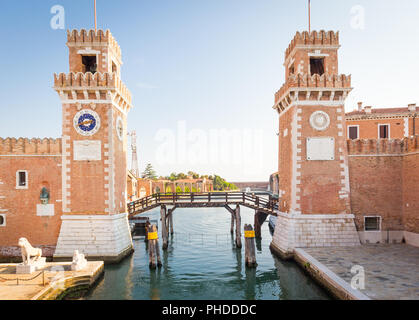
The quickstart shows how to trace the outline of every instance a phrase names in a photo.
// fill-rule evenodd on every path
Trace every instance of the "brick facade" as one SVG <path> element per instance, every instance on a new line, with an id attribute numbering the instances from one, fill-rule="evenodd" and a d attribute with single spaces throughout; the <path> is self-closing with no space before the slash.
<path id="1" fill-rule="evenodd" d="M 370 242 L 399 242 L 403 240 L 412 245 L 418 245 L 419 225 L 419 200 L 417 183 L 419 176 L 419 136 L 409 138 L 390 140 L 364 140 L 348 141 L 349 163 L 351 187 L 351 199 L 352 211 L 356 218 L 356 225 L 362 237 Z M 365 232 L 364 223 L 364 216 L 381 216 L 381 228 L 378 234 Z M 387 232 L 393 232 L 393 235 L 388 235 Z"/>
<path id="2" fill-rule="evenodd" d="M 54 140 L 0 139 L 0 214 L 6 218 L 5 226 L 0 226 L 0 245 L 3 249 L 17 244 L 19 237 L 27 237 L 30 242 L 36 245 L 57 246 L 53 256 L 60 259 L 72 257 L 74 250 L 79 250 L 90 258 L 99 257 L 105 260 L 117 260 L 132 251 L 132 245 L 126 212 L 127 194 L 127 168 L 126 163 L 127 141 L 127 115 L 132 106 L 131 94 L 120 79 L 120 69 L 122 64 L 120 48 L 109 31 L 82 30 L 67 31 L 67 45 L 69 49 L 69 73 L 54 74 L 54 90 L 58 93 L 62 103 L 62 139 Z M 28 177 L 28 187 L 16 189 L 16 170 L 26 170 Z M 50 191 L 50 204 L 41 206 L 40 193 L 44 186 Z M 94 122 L 93 132 L 81 129 L 85 122 L 87 127 Z M 81 119 L 79 115 L 90 113 L 94 120 Z M 76 236 L 74 225 L 78 231 Z"/>
<path id="3" fill-rule="evenodd" d="M 0 139 L 0 215 L 4 216 L 5 226 L 0 226 L 0 245 L 5 247 L 16 246 L 20 237 L 25 237 L 32 243 L 38 245 L 55 245 L 58 237 L 60 224 L 62 195 L 61 190 L 61 139 L 9 139 Z M 43 212 L 40 208 L 41 204 L 40 195 L 43 187 L 48 189 L 50 193 L 48 208 L 49 212 Z M 17 181 L 17 171 L 25 171 L 27 175 L 26 187 L 19 187 Z"/>
<path id="4" fill-rule="evenodd" d="M 343 101 L 351 89 L 351 76 L 338 75 L 337 52 L 339 45 L 339 33 L 327 32 L 297 33 L 285 54 L 286 82 L 276 94 L 274 108 L 279 112 L 279 172 L 271 176 L 271 189 L 279 195 L 280 211 L 272 245 L 275 250 L 286 255 L 296 247 L 354 245 L 360 241 L 364 243 L 388 242 L 392 243 L 404 241 L 419 247 L 419 194 L 417 184 L 419 180 L 419 155 L 418 144 L 419 122 L 417 118 L 419 108 L 412 104 L 405 108 L 374 109 L 370 107 L 362 108 L 362 102 L 358 106 L 358 110 L 345 114 Z M 321 136 L 335 138 L 334 158 L 310 161 L 308 144 L 311 139 Z M 314 129 L 310 117 L 316 112 L 323 112 L 331 123 L 319 131 Z M 372 220 L 379 223 L 379 231 L 366 230 L 365 222 Z M 351 235 L 350 241 L 339 242 L 343 231 Z M 349 127 L 357 127 L 357 137 L 350 136 Z M 381 132 L 380 125 L 388 125 Z M 314 57 L 322 61 L 310 61 Z"/>
<path id="5" fill-rule="evenodd" d="M 351 139 L 349 132 L 349 127 L 356 127 L 358 132 L 357 139 L 380 139 L 379 127 L 383 125 L 388 125 L 388 138 L 393 139 L 401 139 L 419 134 L 419 109 L 414 103 L 405 108 L 376 108 L 368 107 L 362 108 L 362 104 L 360 102 L 359 104 L 358 110 L 346 114 L 346 131 L 347 139 Z"/>
<path id="6" fill-rule="evenodd" d="M 360 244 L 350 206 L 350 194 L 348 156 L 346 147 L 344 102 L 351 89 L 351 76 L 341 75 L 338 72 L 339 33 L 322 31 L 309 33 L 305 32 L 296 34 L 285 54 L 286 82 L 275 95 L 274 109 L 279 113 L 279 162 L 278 167 L 280 210 L 271 247 L 285 255 L 292 254 L 294 248 L 299 247 L 336 246 L 352 246 Z"/>

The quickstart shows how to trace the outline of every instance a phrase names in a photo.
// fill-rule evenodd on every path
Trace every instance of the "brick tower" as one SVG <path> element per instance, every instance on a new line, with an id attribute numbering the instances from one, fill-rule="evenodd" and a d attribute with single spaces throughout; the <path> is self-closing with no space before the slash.
<path id="1" fill-rule="evenodd" d="M 120 79 L 121 62 L 121 49 L 109 31 L 67 31 L 70 73 L 54 75 L 54 88 L 59 95 L 62 102 L 63 118 L 62 128 L 63 132 L 62 143 L 63 148 L 62 167 L 62 224 L 54 259 L 70 258 L 75 250 L 79 250 L 91 258 L 99 258 L 108 261 L 117 261 L 132 251 L 132 244 L 126 211 L 126 168 L 127 136 L 126 132 L 127 116 L 131 106 L 131 94 Z"/>
<path id="2" fill-rule="evenodd" d="M 345 100 L 351 89 L 351 76 L 339 75 L 338 66 L 339 33 L 319 31 L 297 33 L 286 51 L 285 58 L 286 82 L 276 94 L 274 107 L 279 113 L 279 179 L 280 211 L 271 247 L 285 258 L 293 254 L 293 248 L 304 247 L 344 246 L 360 245 L 354 222 L 354 217 L 351 213 L 347 145 L 344 131 L 345 125 Z"/>

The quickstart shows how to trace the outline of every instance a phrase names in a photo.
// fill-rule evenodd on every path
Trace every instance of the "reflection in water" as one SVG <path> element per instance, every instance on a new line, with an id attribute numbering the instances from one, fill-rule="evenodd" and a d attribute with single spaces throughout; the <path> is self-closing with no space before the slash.
<path id="1" fill-rule="evenodd" d="M 256 250 L 260 252 L 262 251 L 262 239 L 260 239 L 256 238 L 255 240 L 256 246 Z"/>
<path id="2" fill-rule="evenodd" d="M 159 269 L 150 270 L 146 243 L 142 240 L 134 240 L 135 253 L 118 265 L 105 266 L 105 278 L 90 295 L 87 299 L 123 299 L 146 300 L 168 299 L 179 300 L 247 300 L 262 299 L 266 300 L 289 299 L 328 299 L 327 295 L 304 274 L 295 263 L 282 261 L 272 256 L 268 246 L 272 238 L 266 221 L 262 227 L 262 240 L 256 240 L 258 268 L 254 269 L 246 268 L 244 264 L 244 247 L 240 250 L 236 248 L 234 238 L 230 231 L 230 215 L 226 209 L 213 208 L 209 209 L 177 209 L 174 214 L 174 235 L 170 236 L 168 250 L 161 252 L 163 266 Z M 242 227 L 247 223 L 253 223 L 254 211 L 242 207 Z M 160 213 L 158 209 L 146 215 L 153 219 L 158 219 Z"/>
<path id="3" fill-rule="evenodd" d="M 245 270 L 246 276 L 246 294 L 245 296 L 246 300 L 255 300 L 256 298 L 256 291 L 255 293 L 256 287 L 256 269 L 254 268 L 246 268 L 246 272 Z"/>

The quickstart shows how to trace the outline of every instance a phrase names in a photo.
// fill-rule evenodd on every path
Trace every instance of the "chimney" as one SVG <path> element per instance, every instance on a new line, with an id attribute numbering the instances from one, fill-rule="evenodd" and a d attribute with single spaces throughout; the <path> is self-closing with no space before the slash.
<path id="1" fill-rule="evenodd" d="M 362 108 L 363 102 L 358 102 L 358 111 L 361 112 L 362 110 Z"/>
<path id="2" fill-rule="evenodd" d="M 408 110 L 412 112 L 416 112 L 416 103 L 412 104 L 409 104 L 408 106 Z"/>
<path id="3" fill-rule="evenodd" d="M 367 106 L 365 107 L 365 111 L 367 114 L 371 114 L 372 112 L 372 106 Z"/>

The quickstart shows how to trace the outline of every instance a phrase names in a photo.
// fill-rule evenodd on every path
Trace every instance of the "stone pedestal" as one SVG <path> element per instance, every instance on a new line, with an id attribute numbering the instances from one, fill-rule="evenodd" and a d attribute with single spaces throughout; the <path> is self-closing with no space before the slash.
<path id="1" fill-rule="evenodd" d="M 27 265 L 23 264 L 23 263 L 16 266 L 16 274 L 31 274 L 46 267 L 46 258 L 40 258 L 39 260 L 31 263 L 32 264 Z"/>
<path id="2" fill-rule="evenodd" d="M 360 241 L 354 220 L 354 215 L 341 214 L 333 215 L 287 214 L 283 213 L 279 213 L 276 223 L 271 248 L 284 259 L 292 258 L 295 248 L 326 247 L 333 247 L 356 246 L 360 246 Z"/>
<path id="3" fill-rule="evenodd" d="M 71 261 L 75 250 L 85 255 L 88 260 L 98 260 L 113 263 L 118 262 L 133 251 L 132 240 L 128 221 L 127 214 L 118 214 L 116 215 L 79 215 L 70 215 L 62 216 L 62 224 L 58 241 L 54 257 L 54 261 L 62 261 L 66 260 Z"/>

